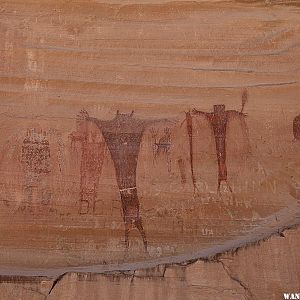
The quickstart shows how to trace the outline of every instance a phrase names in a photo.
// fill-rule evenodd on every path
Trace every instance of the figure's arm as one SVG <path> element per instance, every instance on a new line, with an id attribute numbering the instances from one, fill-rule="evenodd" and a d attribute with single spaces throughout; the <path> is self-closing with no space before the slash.
<path id="1" fill-rule="evenodd" d="M 141 125 L 142 126 L 146 127 L 145 128 L 152 125 L 165 124 L 172 127 L 173 126 L 178 123 L 178 120 L 174 118 L 170 119 L 164 118 L 160 119 L 146 120 L 142 120 Z"/>
<path id="2" fill-rule="evenodd" d="M 195 115 L 204 116 L 210 120 L 211 119 L 211 115 L 213 114 L 205 112 L 204 111 L 200 111 L 194 108 L 192 111 L 192 114 Z"/>
<path id="3" fill-rule="evenodd" d="M 227 110 L 226 112 L 229 117 L 247 117 L 247 114 L 240 111 L 234 110 Z"/>
<path id="4" fill-rule="evenodd" d="M 104 123 L 106 122 L 99 119 L 93 117 L 89 117 L 88 116 L 87 121 L 94 123 L 100 130 L 101 131 L 103 127 L 103 123 Z"/>
<path id="5" fill-rule="evenodd" d="M 81 141 L 83 139 L 83 135 L 77 131 L 74 131 L 68 135 L 69 140 L 70 139 L 72 143 L 77 141 Z"/>
<path id="6" fill-rule="evenodd" d="M 227 112 L 226 110 L 227 116 L 229 119 L 238 118 L 244 119 L 243 118 L 247 117 L 247 114 L 245 113 L 233 110 L 228 110 Z"/>
<path id="7" fill-rule="evenodd" d="M 78 114 L 76 119 L 77 127 L 76 131 L 72 132 L 69 136 L 71 143 L 72 147 L 76 142 L 82 142 L 86 137 L 87 131 L 86 133 L 88 121 L 89 122 L 91 122 L 95 123 L 95 125 L 101 129 L 101 121 L 95 118 L 90 117 L 87 111 L 83 109 Z"/>

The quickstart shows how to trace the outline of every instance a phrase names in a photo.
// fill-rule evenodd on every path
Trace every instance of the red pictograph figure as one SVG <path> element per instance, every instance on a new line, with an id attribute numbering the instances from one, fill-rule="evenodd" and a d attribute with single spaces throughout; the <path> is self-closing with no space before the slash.
<path id="1" fill-rule="evenodd" d="M 152 136 L 154 139 L 154 143 L 153 147 L 154 153 L 154 162 L 156 162 L 157 158 L 161 156 L 161 155 L 165 155 L 167 163 L 169 174 L 171 171 L 171 145 L 172 147 L 171 138 L 171 129 L 167 126 L 164 130 L 164 134 L 157 140 L 158 130 L 156 131 L 152 128 L 151 133 L 152 131 Z"/>
<path id="2" fill-rule="evenodd" d="M 27 206 L 33 205 L 34 198 L 41 200 L 36 194 L 39 189 L 39 184 L 42 178 L 49 174 L 51 171 L 50 157 L 51 159 L 50 150 L 50 144 L 48 140 L 46 132 L 35 130 L 37 129 L 32 129 L 27 131 L 27 135 L 23 141 L 22 150 L 22 162 L 26 180 L 25 189 L 27 196 Z"/>
<path id="3" fill-rule="evenodd" d="M 196 183 L 196 179 L 194 171 L 194 164 L 193 145 L 193 121 L 192 116 L 190 111 L 186 112 L 185 113 L 186 117 L 185 119 L 181 125 L 183 125 L 184 122 L 186 122 L 186 127 L 189 139 L 189 149 L 190 161 L 191 173 L 192 181 L 194 189 L 194 193 L 195 195 L 197 190 L 198 192 L 198 189 Z"/>
<path id="4" fill-rule="evenodd" d="M 85 122 L 90 123 L 94 123 L 100 131 L 108 148 L 115 167 L 116 175 L 121 201 L 123 214 L 123 218 L 125 226 L 125 243 L 127 250 L 129 246 L 129 233 L 133 228 L 137 228 L 141 235 L 143 240 L 145 251 L 147 251 L 147 242 L 146 235 L 144 230 L 140 213 L 140 205 L 138 196 L 138 192 L 136 184 L 136 173 L 140 147 L 145 129 L 150 125 L 163 120 L 144 120 L 133 117 L 133 112 L 130 114 L 121 114 L 118 110 L 113 120 L 102 120 L 90 117 L 86 111 L 82 111 L 81 114 L 84 118 Z M 78 135 L 74 134 L 73 137 L 74 140 L 79 139 Z M 89 150 L 84 150 L 87 154 L 82 156 L 89 156 Z M 95 173 L 100 171 L 95 169 Z M 99 150 L 97 152 L 101 157 Z"/>
<path id="5" fill-rule="evenodd" d="M 296 140 L 300 140 L 300 115 L 299 115 L 296 117 L 295 118 L 293 122 L 293 131 L 294 137 Z"/>
<path id="6" fill-rule="evenodd" d="M 239 119 L 242 125 L 242 128 L 246 129 L 246 125 L 245 120 L 246 114 L 243 113 L 244 107 L 247 101 L 247 91 L 245 90 L 242 97 L 242 108 L 240 112 L 235 110 L 225 110 L 225 105 L 214 105 L 214 111 L 210 113 L 193 109 L 193 115 L 203 116 L 207 119 L 212 129 L 215 141 L 216 151 L 218 163 L 218 193 L 220 193 L 221 183 L 224 182 L 226 183 L 230 191 L 233 192 L 231 187 L 228 182 L 228 178 L 226 160 L 226 136 L 228 124 L 231 120 L 235 119 Z"/>
<path id="7" fill-rule="evenodd" d="M 83 110 L 77 116 L 77 130 L 70 134 L 71 142 L 71 147 L 74 148 L 76 143 L 81 143 L 81 159 L 80 172 L 81 176 L 80 181 L 80 203 L 79 214 L 88 214 L 90 211 L 95 212 L 95 206 L 98 198 L 97 192 L 105 154 L 105 143 L 104 139 L 99 132 L 96 126 L 88 120 L 88 113 Z"/>

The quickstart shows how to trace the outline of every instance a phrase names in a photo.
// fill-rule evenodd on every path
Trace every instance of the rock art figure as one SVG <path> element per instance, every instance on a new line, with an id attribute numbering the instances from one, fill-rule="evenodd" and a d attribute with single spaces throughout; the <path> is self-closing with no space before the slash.
<path id="1" fill-rule="evenodd" d="M 296 117 L 295 118 L 293 122 L 293 131 L 294 137 L 296 140 L 300 140 L 300 115 L 299 115 Z"/>
<path id="2" fill-rule="evenodd" d="M 192 114 L 199 116 L 204 116 L 208 121 L 211 127 L 212 131 L 215 141 L 216 151 L 218 163 L 218 193 L 220 193 L 221 183 L 224 182 L 226 183 L 231 193 L 233 192 L 231 187 L 228 182 L 226 159 L 226 146 L 228 142 L 226 139 L 227 128 L 229 123 L 234 119 L 240 120 L 241 126 L 245 135 L 246 135 L 246 125 L 245 120 L 246 114 L 243 113 L 244 107 L 247 101 L 247 91 L 245 90 L 242 96 L 242 107 L 241 111 L 231 110 L 225 110 L 225 105 L 214 105 L 214 111 L 210 113 L 193 109 Z"/>
<path id="3" fill-rule="evenodd" d="M 119 189 L 125 226 L 125 243 L 127 250 L 129 246 L 129 233 L 132 228 L 137 228 L 141 235 L 143 240 L 145 251 L 147 251 L 147 241 L 140 214 L 140 205 L 138 197 L 138 193 L 136 183 L 136 173 L 141 141 L 146 127 L 162 120 L 144 120 L 133 117 L 133 111 L 129 114 L 121 114 L 118 110 L 113 120 L 101 120 L 89 117 L 87 111 L 82 111 L 81 114 L 84 118 L 86 122 L 93 122 L 98 128 L 103 136 L 113 161 L 116 173 L 116 177 Z M 74 135 L 74 139 L 79 138 Z"/>
<path id="4" fill-rule="evenodd" d="M 101 173 L 105 155 L 105 142 L 98 130 L 92 130 L 92 125 L 87 112 L 82 110 L 77 117 L 77 130 L 70 135 L 71 141 L 71 147 L 74 148 L 76 142 L 81 144 L 81 161 L 80 172 L 81 176 L 80 181 L 80 205 L 79 214 L 88 214 L 91 208 L 94 213 L 98 196 L 97 193 Z"/>
<path id="5" fill-rule="evenodd" d="M 50 173 L 50 146 L 45 132 L 32 129 L 27 131 L 27 134 L 23 141 L 21 157 L 21 160 L 25 174 L 25 189 L 27 196 L 28 205 L 32 205 L 34 189 L 37 185 L 43 176 Z"/>
<path id="6" fill-rule="evenodd" d="M 184 184 L 186 183 L 187 179 L 186 180 L 185 164 L 184 160 L 181 158 L 180 157 L 177 161 L 181 177 L 181 183 Z"/>
<path id="7" fill-rule="evenodd" d="M 165 155 L 167 161 L 168 169 L 169 174 L 171 171 L 171 145 L 172 147 L 171 140 L 171 129 L 167 126 L 164 130 L 164 134 L 160 137 L 158 141 L 157 140 L 158 131 L 152 130 L 152 135 L 154 138 L 154 160 L 155 162 L 157 158 L 162 155 Z"/>
<path id="8" fill-rule="evenodd" d="M 190 111 L 189 111 L 185 113 L 186 115 L 186 120 L 185 118 L 186 123 L 189 140 L 189 147 L 190 161 L 191 171 L 192 181 L 194 189 L 194 193 L 196 192 L 197 188 L 196 184 L 196 180 L 194 172 L 194 165 L 193 146 L 193 123 L 192 116 Z"/>

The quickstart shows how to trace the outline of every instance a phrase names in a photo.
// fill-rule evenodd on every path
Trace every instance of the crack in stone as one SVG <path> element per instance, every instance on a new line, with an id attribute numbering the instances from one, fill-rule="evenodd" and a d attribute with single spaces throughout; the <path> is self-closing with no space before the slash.
<path id="1" fill-rule="evenodd" d="M 216 262 L 220 263 L 222 266 L 224 270 L 229 277 L 229 278 L 235 282 L 236 282 L 244 289 L 245 293 L 245 299 L 255 299 L 254 296 L 250 290 L 246 285 L 245 283 L 244 283 L 238 278 L 232 275 L 232 274 L 228 266 L 220 259 L 219 258 Z"/>
<path id="2" fill-rule="evenodd" d="M 205 258 L 190 259 L 179 262 L 171 263 L 173 262 L 159 264 L 154 267 L 146 268 L 139 268 L 122 270 L 122 269 L 117 270 L 105 271 L 101 272 L 97 271 L 88 273 L 107 276 L 115 275 L 116 276 L 129 276 L 131 279 L 131 284 L 133 284 L 135 278 L 141 278 L 145 277 L 152 278 L 164 278 L 166 273 L 167 269 L 173 266 L 177 266 L 185 268 L 199 261 L 210 263 L 220 263 L 225 271 L 229 278 L 237 283 L 242 287 L 244 291 L 244 295 L 246 300 L 252 300 L 256 299 L 246 284 L 232 274 L 229 268 L 222 259 L 222 255 L 231 253 L 233 255 L 241 249 L 246 249 L 244 248 L 259 246 L 261 242 L 265 242 L 267 240 L 271 237 L 276 235 L 282 238 L 284 235 L 285 231 L 290 230 L 296 228 L 300 225 L 295 223 L 295 225 L 279 229 L 272 234 L 268 236 L 254 242 L 250 243 L 225 251 L 216 254 Z M 80 274 L 87 273 L 82 271 L 69 271 L 62 274 L 54 279 L 53 283 L 47 295 L 43 294 L 45 296 L 45 300 L 51 295 L 53 291 L 64 277 L 65 275 L 73 273 Z M 152 274 L 155 269 L 162 274 L 154 276 Z M 146 271 L 145 275 L 138 275 L 135 273 L 139 271 Z M 28 278 L 28 276 L 19 276 L 18 279 L 24 281 L 24 278 Z M 6 280 L 9 280 L 6 278 L 11 278 L 11 276 L 5 276 Z M 33 277 L 34 278 L 41 277 L 39 276 Z M 49 277 L 42 277 L 45 278 L 51 278 Z M 150 272 L 146 274 L 148 270 Z M 162 269 L 159 271 L 160 267 Z M 35 291 L 38 293 L 40 291 Z"/>
<path id="3" fill-rule="evenodd" d="M 200 257 L 197 259 L 192 259 L 184 261 L 180 263 L 169 263 L 161 264 L 151 268 L 138 268 L 134 270 L 115 270 L 108 272 L 94 272 L 90 274 L 95 274 L 107 276 L 128 276 L 131 278 L 130 283 L 133 284 L 135 278 L 141 278 L 145 277 L 152 278 L 164 278 L 166 273 L 167 269 L 173 266 L 177 266 L 185 268 L 199 261 L 210 263 L 220 263 L 223 269 L 231 280 L 235 282 L 242 288 L 244 292 L 244 296 L 246 300 L 254 300 L 256 299 L 254 295 L 246 284 L 242 280 L 237 277 L 233 275 L 230 269 L 225 263 L 222 259 L 221 256 L 227 253 L 235 254 L 240 249 L 249 247 L 258 246 L 260 243 L 265 241 L 276 234 L 277 236 L 281 237 L 285 237 L 284 232 L 298 227 L 298 223 L 297 225 L 291 226 L 287 228 L 283 228 L 274 233 L 267 238 L 260 239 L 254 243 L 247 244 L 240 247 L 235 248 L 230 251 L 225 251 L 205 259 Z M 24 289 L 39 293 L 44 296 L 45 296 L 45 300 L 51 295 L 53 291 L 61 281 L 66 274 L 74 273 L 81 274 L 86 272 L 65 272 L 59 276 L 54 280 L 52 285 L 47 295 L 39 291 L 24 287 Z M 139 271 L 145 271 L 146 273 L 145 275 L 138 275 L 135 273 Z M 150 275 L 154 272 L 161 272 L 161 275 Z M 24 277 L 19 277 L 18 276 L 19 280 Z M 150 274 L 147 274 L 148 270 Z"/>
<path id="4" fill-rule="evenodd" d="M 56 278 L 53 282 L 52 286 L 49 291 L 45 298 L 46 299 L 49 297 L 56 286 L 63 278 L 67 273 L 64 273 L 62 274 Z"/>
<path id="5" fill-rule="evenodd" d="M 46 297 L 44 298 L 46 299 L 48 295 L 47 295 L 44 293 L 40 291 L 33 288 L 27 287 L 22 287 L 23 290 L 30 291 L 41 295 L 42 296 Z"/>

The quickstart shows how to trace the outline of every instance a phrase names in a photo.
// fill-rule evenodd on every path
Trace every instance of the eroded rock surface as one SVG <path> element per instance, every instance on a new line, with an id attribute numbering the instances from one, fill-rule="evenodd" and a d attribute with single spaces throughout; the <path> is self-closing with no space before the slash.
<path id="1" fill-rule="evenodd" d="M 238 249 L 234 252 L 224 253 L 205 261 L 199 260 L 184 262 L 174 265 L 159 265 L 153 268 L 119 272 L 115 271 L 104 274 L 96 273 L 91 265 L 89 273 L 67 273 L 54 279 L 33 277 L 2 277 L 0 287 L 1 296 L 5 296 L 5 299 L 85 299 L 192 299 L 278 299 L 284 299 L 282 294 L 287 292 L 294 293 L 300 289 L 300 259 L 298 253 L 300 249 L 300 231 L 298 227 L 280 233 L 267 240 Z"/>

